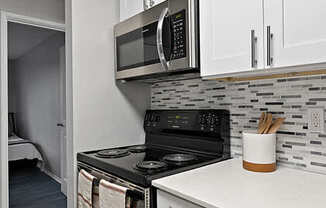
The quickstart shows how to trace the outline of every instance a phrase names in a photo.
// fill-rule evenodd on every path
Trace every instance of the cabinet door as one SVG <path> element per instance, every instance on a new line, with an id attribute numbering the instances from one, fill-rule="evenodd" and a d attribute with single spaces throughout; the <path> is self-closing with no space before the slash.
<path id="1" fill-rule="evenodd" d="M 201 64 L 201 76 L 207 76 L 225 74 L 264 68 L 264 51 L 263 47 L 264 43 L 263 38 L 263 0 L 237 1 L 239 0 L 200 0 L 200 12 Z M 257 41 L 252 40 L 251 30 L 254 30 Z M 257 63 L 252 64 L 253 60 L 257 60 Z M 254 49 L 252 54 L 252 48 Z"/>
<path id="2" fill-rule="evenodd" d="M 144 1 L 142 0 L 120 0 L 120 21 L 123 21 L 143 11 L 144 9 Z"/>
<path id="3" fill-rule="evenodd" d="M 158 190 L 157 193 L 157 208 L 204 208 L 200 206 L 187 201 L 174 196 L 168 193 Z"/>
<path id="4" fill-rule="evenodd" d="M 326 16 L 326 0 L 314 0 L 310 1 L 304 0 L 265 0 L 265 31 L 267 36 L 267 27 L 270 26 L 270 30 L 273 36 L 270 40 L 271 50 L 270 56 L 272 60 L 271 66 L 278 67 L 292 66 L 306 64 L 320 63 L 326 61 L 326 28 L 325 24 Z M 267 40 L 266 42 L 266 50 L 267 48 Z M 265 57 L 267 63 L 267 57 Z"/>

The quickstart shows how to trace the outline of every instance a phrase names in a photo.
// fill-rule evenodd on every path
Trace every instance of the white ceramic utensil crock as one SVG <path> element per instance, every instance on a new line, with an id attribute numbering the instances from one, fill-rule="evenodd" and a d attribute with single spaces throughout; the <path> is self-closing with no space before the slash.
<path id="1" fill-rule="evenodd" d="M 250 171 L 259 172 L 272 172 L 276 170 L 276 134 L 265 134 L 247 133 L 243 132 L 243 168 Z"/>

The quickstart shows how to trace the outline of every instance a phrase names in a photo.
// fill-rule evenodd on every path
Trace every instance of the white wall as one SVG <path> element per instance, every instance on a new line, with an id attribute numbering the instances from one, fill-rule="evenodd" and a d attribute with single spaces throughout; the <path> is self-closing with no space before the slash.
<path id="1" fill-rule="evenodd" d="M 143 86 L 139 84 L 127 84 L 118 87 L 115 82 L 114 75 L 114 48 L 113 27 L 119 20 L 119 0 L 71 0 L 71 11 L 67 11 L 67 16 L 71 15 L 71 20 L 67 20 L 68 25 L 72 24 L 72 30 L 68 29 L 68 36 L 70 32 L 72 43 L 72 50 L 71 54 L 72 58 L 73 82 L 73 129 L 74 151 L 75 152 L 107 148 L 117 146 L 144 143 L 144 134 L 142 126 L 145 109 L 149 107 L 150 90 L 148 86 Z M 74 171 L 76 183 L 76 168 Z M 76 200 L 76 196 L 72 198 Z"/>
<path id="2" fill-rule="evenodd" d="M 16 108 L 16 114 L 18 135 L 23 138 L 27 138 L 38 144 L 43 152 L 46 159 L 46 168 L 60 178 L 60 140 L 58 128 L 56 124 L 60 122 L 59 114 L 60 110 L 59 100 L 60 66 L 60 55 L 59 51 L 60 47 L 64 46 L 64 33 L 58 32 L 56 35 L 52 36 L 14 62 L 14 70 L 9 70 L 9 77 L 13 77 L 14 81 L 14 89 Z"/>
<path id="3" fill-rule="evenodd" d="M 63 0 L 0 0 L 0 9 L 6 11 L 18 14 L 37 18 L 56 22 L 60 23 L 64 23 L 65 21 L 65 1 Z"/>
<path id="4" fill-rule="evenodd" d="M 131 84 L 121 85 L 119 89 L 115 83 L 114 72 L 114 46 L 113 27 L 119 20 L 119 0 L 97 0 L 93 1 L 83 0 L 72 0 L 72 43 L 74 104 L 74 134 L 76 151 L 83 151 L 106 148 L 123 145 L 127 145 L 141 143 L 144 141 L 144 133 L 142 127 L 142 122 L 144 111 L 149 105 L 149 87 L 144 89 L 140 84 Z"/>

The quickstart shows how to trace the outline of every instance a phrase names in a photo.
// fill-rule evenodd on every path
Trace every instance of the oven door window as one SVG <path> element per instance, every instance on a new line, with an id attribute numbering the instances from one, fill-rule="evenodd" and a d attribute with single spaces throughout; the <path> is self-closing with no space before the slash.
<path id="1" fill-rule="evenodd" d="M 157 21 L 151 24 L 128 33 L 120 36 L 116 37 L 117 67 L 117 72 L 121 71 L 139 67 L 158 63 L 160 62 L 157 50 Z M 170 60 L 171 52 L 171 37 L 170 18 L 166 18 L 164 22 L 163 31 L 163 39 L 164 53 L 167 60 Z"/>

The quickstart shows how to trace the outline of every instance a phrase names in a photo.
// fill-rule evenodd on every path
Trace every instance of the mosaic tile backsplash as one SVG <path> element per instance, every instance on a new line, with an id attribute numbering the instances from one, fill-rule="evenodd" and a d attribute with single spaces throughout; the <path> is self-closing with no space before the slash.
<path id="1" fill-rule="evenodd" d="M 151 100 L 151 109 L 226 109 L 230 110 L 231 116 L 231 151 L 234 158 L 242 155 L 242 140 L 241 135 L 242 131 L 256 130 L 261 112 L 271 112 L 274 117 L 285 117 L 286 121 L 278 132 L 277 137 L 277 156 L 278 164 L 298 169 L 326 174 L 326 133 L 318 133 L 310 132 L 308 128 L 307 108 L 322 107 L 326 110 L 326 76 L 315 76 L 265 80 L 249 81 L 226 83 L 214 81 L 204 81 L 197 79 L 156 83 L 152 85 Z"/>

